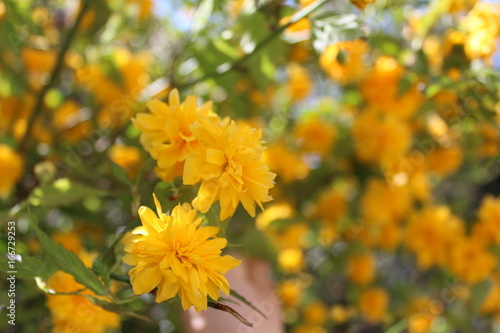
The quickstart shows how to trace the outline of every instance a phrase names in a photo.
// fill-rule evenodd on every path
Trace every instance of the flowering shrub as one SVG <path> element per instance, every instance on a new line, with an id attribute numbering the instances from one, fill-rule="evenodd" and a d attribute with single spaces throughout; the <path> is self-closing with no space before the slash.
<path id="1" fill-rule="evenodd" d="M 141 0 L 26 1 L 0 0 L 0 273 L 1 332 L 160 332 L 191 331 L 196 324 L 207 332 L 251 330 L 281 332 L 398 332 L 421 333 L 493 332 L 499 328 L 500 302 L 500 167 L 500 3 L 492 0 L 393 1 L 385 0 L 221 0 L 179 1 Z M 222 322 L 210 315 L 215 310 L 226 317 Z M 265 294 L 260 302 L 250 287 Z"/>

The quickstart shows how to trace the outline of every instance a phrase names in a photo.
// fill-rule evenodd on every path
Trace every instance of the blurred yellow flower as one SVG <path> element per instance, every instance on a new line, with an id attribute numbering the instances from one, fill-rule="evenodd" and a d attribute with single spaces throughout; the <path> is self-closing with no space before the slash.
<path id="1" fill-rule="evenodd" d="M 410 190 L 408 186 L 399 186 L 391 185 L 382 179 L 374 178 L 370 178 L 362 195 L 361 200 L 361 211 L 363 219 L 370 224 L 377 224 L 382 225 L 399 222 L 409 211 L 412 203 L 412 199 Z M 386 204 L 390 201 L 390 205 Z"/>
<path id="2" fill-rule="evenodd" d="M 333 124 L 325 120 L 320 119 L 317 115 L 316 117 L 306 118 L 298 121 L 295 126 L 293 132 L 294 136 L 298 139 L 301 149 L 307 152 L 318 152 L 324 159 L 330 152 L 336 138 L 336 130 Z"/>
<path id="3" fill-rule="evenodd" d="M 355 6 L 361 9 L 364 9 L 367 5 L 375 3 L 376 0 L 350 0 Z"/>
<path id="4" fill-rule="evenodd" d="M 278 288 L 278 294 L 282 303 L 286 307 L 296 307 L 300 301 L 302 296 L 302 292 L 303 288 L 301 283 L 297 280 L 286 280 L 280 284 Z"/>
<path id="5" fill-rule="evenodd" d="M 313 83 L 307 69 L 296 63 L 290 63 L 287 67 L 288 80 L 286 84 L 286 88 L 290 97 L 292 101 L 297 101 L 303 99 L 308 96 L 312 88 Z"/>
<path id="6" fill-rule="evenodd" d="M 279 141 L 269 146 L 264 152 L 264 159 L 269 166 L 271 171 L 277 173 L 279 179 L 285 183 L 289 183 L 298 180 L 304 179 L 309 173 L 309 168 L 305 162 L 298 153 L 287 148 L 283 142 Z"/>
<path id="7" fill-rule="evenodd" d="M 285 248 L 287 249 L 280 250 L 278 254 L 278 262 L 281 268 L 288 272 L 294 273 L 298 273 L 303 267 L 304 263 L 304 257 L 301 248 Z"/>
<path id="8" fill-rule="evenodd" d="M 478 2 L 468 14 L 466 18 L 462 21 L 466 34 L 466 38 L 464 46 L 467 55 L 470 59 L 483 58 L 488 58 L 495 52 L 496 48 L 497 37 L 500 35 L 500 5 L 482 2 Z"/>
<path id="9" fill-rule="evenodd" d="M 478 213 L 478 220 L 477 225 L 480 225 L 488 242 L 500 244 L 500 198 L 488 195 L 483 198 Z"/>
<path id="10" fill-rule="evenodd" d="M 356 117 L 352 129 L 352 133 L 355 143 L 355 151 L 358 158 L 363 162 L 376 162 L 380 163 L 395 160 L 406 154 L 410 147 L 412 138 L 411 132 L 407 123 L 389 115 L 383 116 L 371 110 L 366 110 Z"/>
<path id="11" fill-rule="evenodd" d="M 12 191 L 15 185 L 21 178 L 23 170 L 23 161 L 21 156 L 14 150 L 10 147 L 4 144 L 0 144 L 0 174 L 2 175 L 0 178 L 0 198 L 4 199 L 8 197 Z"/>
<path id="12" fill-rule="evenodd" d="M 119 328 L 121 324 L 119 315 L 115 313 L 107 311 L 100 307 L 94 304 L 84 296 L 74 295 L 52 295 L 48 294 L 46 297 L 46 303 L 51 313 L 52 320 L 54 325 L 53 332 L 60 333 L 71 333 L 75 332 L 90 333 L 104 333 L 109 329 Z M 78 294 L 96 296 L 91 291 L 85 290 L 84 286 L 74 280 L 74 277 L 62 271 L 58 271 L 48 279 L 48 285 L 51 290 L 61 293 L 75 292 L 81 290 Z M 60 243 L 69 250 L 77 254 L 87 267 L 91 266 L 95 255 L 87 252 L 83 249 L 79 235 L 70 232 L 54 235 L 54 241 Z"/>
<path id="13" fill-rule="evenodd" d="M 153 195 L 156 207 L 157 215 L 150 209 L 143 206 L 139 208 L 139 215 L 143 224 L 132 231 L 134 235 L 125 246 L 126 255 L 122 258 L 125 263 L 134 266 L 129 272 L 134 294 L 139 295 L 150 292 L 157 287 L 156 302 L 161 302 L 169 299 L 178 294 L 181 299 L 184 311 L 193 306 L 198 311 L 207 309 L 207 295 L 216 301 L 220 296 L 220 291 L 229 294 L 229 284 L 223 274 L 239 265 L 240 261 L 228 255 L 221 256 L 221 252 L 227 243 L 226 239 L 217 237 L 219 227 L 199 227 L 203 220 L 197 217 L 196 212 L 189 204 L 178 205 L 173 210 L 171 216 L 166 215 L 156 197 Z"/>
<path id="14" fill-rule="evenodd" d="M 21 55 L 26 70 L 36 72 L 50 72 L 53 68 L 55 64 L 57 54 L 56 50 L 45 50 L 30 48 L 22 48 Z"/>
<path id="15" fill-rule="evenodd" d="M 305 306 L 303 313 L 303 317 L 306 322 L 313 325 L 320 325 L 324 324 L 328 317 L 328 307 L 324 302 L 320 301 L 313 301 Z"/>
<path id="16" fill-rule="evenodd" d="M 426 165 L 429 171 L 431 171 L 440 176 L 444 177 L 449 175 L 453 173 L 458 170 L 462 163 L 463 155 L 462 148 L 458 145 L 454 145 L 448 148 L 436 148 L 427 156 Z"/>
<path id="17" fill-rule="evenodd" d="M 375 275 L 375 260 L 374 256 L 370 253 L 363 254 L 356 254 L 349 257 L 347 272 L 347 276 L 350 281 L 356 284 L 361 285 L 366 285 L 374 279 Z"/>
<path id="18" fill-rule="evenodd" d="M 269 224 L 275 220 L 291 218 L 294 214 L 294 210 L 293 206 L 289 203 L 285 202 L 276 203 L 265 208 L 266 209 L 257 216 L 255 221 L 257 229 L 261 230 L 265 230 L 269 225 Z"/>
<path id="19" fill-rule="evenodd" d="M 474 284 L 483 280 L 489 277 L 497 266 L 498 262 L 497 258 L 490 252 L 488 250 L 485 243 L 474 237 L 460 239 L 447 251 L 450 251 L 450 259 L 447 266 L 455 274 L 464 282 L 470 284 Z"/>
<path id="20" fill-rule="evenodd" d="M 121 144 L 117 144 L 111 146 L 108 153 L 111 160 L 125 170 L 127 174 L 130 178 L 135 178 L 139 172 L 143 159 L 141 152 L 137 147 L 130 146 L 126 146 Z"/>
<path id="21" fill-rule="evenodd" d="M 374 287 L 369 289 L 362 292 L 360 296 L 358 304 L 361 315 L 368 321 L 374 323 L 381 322 L 387 310 L 389 303 L 389 296 L 386 291 L 386 290 L 380 287 Z"/>
<path id="22" fill-rule="evenodd" d="M 73 332 L 90 333 L 104 333 L 109 329 L 118 328 L 120 325 L 120 318 L 118 314 L 104 310 L 104 309 L 94 304 L 84 296 L 70 295 L 47 295 L 47 299 L 46 303 L 51 313 L 53 324 L 54 322 L 53 332 L 58 333 L 69 333 Z M 73 292 L 84 289 L 84 286 L 76 282 L 72 276 L 59 270 L 49 279 L 48 284 L 51 289 L 57 292 Z M 81 294 L 92 294 L 89 292 L 81 292 Z"/>
<path id="23" fill-rule="evenodd" d="M 422 269 L 427 269 L 435 265 L 443 267 L 447 265 L 450 260 L 450 250 L 454 244 L 460 241 L 465 235 L 464 225 L 462 221 L 451 213 L 448 207 L 444 206 L 428 207 L 411 215 L 407 225 L 406 236 L 406 245 L 410 251 L 416 255 L 418 264 Z"/>
<path id="24" fill-rule="evenodd" d="M 203 213 L 207 212 L 213 203 L 218 200 L 221 206 L 220 219 L 223 220 L 233 215 L 240 201 L 246 210 L 253 218 L 255 215 L 255 205 L 258 204 L 262 209 L 262 203 L 272 200 L 268 193 L 274 185 L 275 174 L 270 172 L 268 167 L 262 159 L 261 130 L 253 129 L 243 123 L 240 127 L 233 121 L 226 120 L 222 122 L 216 118 L 208 119 L 201 119 L 190 127 L 192 132 L 199 141 L 201 149 L 199 154 L 192 154 L 187 157 L 185 163 L 183 177 L 184 184 L 191 185 L 201 182 L 197 197 L 192 204 Z"/>
<path id="25" fill-rule="evenodd" d="M 357 82 L 363 77 L 367 70 L 366 66 L 364 62 L 364 58 L 370 50 L 369 45 L 364 41 L 359 39 L 352 41 L 344 41 L 328 46 L 321 55 L 319 61 L 321 68 L 334 80 L 342 84 Z"/>
<path id="26" fill-rule="evenodd" d="M 381 56 L 376 59 L 374 64 L 370 71 L 365 75 L 361 83 L 360 88 L 361 93 L 368 105 L 375 106 L 382 110 L 390 103 L 398 97 L 399 85 L 401 79 L 404 73 L 404 69 L 400 63 L 395 59 L 387 56 Z"/>
<path id="27" fill-rule="evenodd" d="M 452 0 L 450 3 L 449 13 L 453 13 L 461 11 L 467 11 L 469 10 L 476 4 L 477 0 Z"/>

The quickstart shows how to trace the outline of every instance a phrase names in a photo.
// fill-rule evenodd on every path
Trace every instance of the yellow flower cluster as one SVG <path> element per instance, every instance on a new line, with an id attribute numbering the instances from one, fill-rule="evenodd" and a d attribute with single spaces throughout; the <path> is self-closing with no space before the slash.
<path id="1" fill-rule="evenodd" d="M 177 176 L 182 176 L 184 184 L 189 185 L 201 184 L 197 196 L 192 205 L 203 213 L 207 212 L 215 201 L 219 201 L 221 206 L 220 217 L 222 221 L 233 215 L 240 201 L 250 216 L 255 216 L 255 206 L 271 200 L 268 192 L 274 185 L 273 181 L 275 176 L 261 159 L 264 149 L 261 143 L 261 132 L 244 124 L 238 124 L 228 119 L 222 120 L 212 112 L 210 101 L 198 108 L 195 96 L 188 96 L 185 102 L 181 103 L 177 89 L 171 91 L 168 104 L 155 100 L 147 104 L 152 113 L 140 113 L 133 121 L 142 134 L 141 143 L 157 161 L 156 174 L 164 180 L 170 181 Z"/>
<path id="2" fill-rule="evenodd" d="M 221 256 L 221 252 L 228 242 L 223 238 L 216 237 L 220 228 L 211 226 L 201 227 L 202 218 L 197 217 L 196 211 L 188 204 L 179 205 L 174 208 L 170 216 L 163 213 L 161 205 L 154 195 L 157 214 L 145 206 L 139 207 L 139 214 L 142 225 L 132 231 L 133 236 L 126 239 L 124 262 L 134 267 L 129 271 L 134 294 L 139 295 L 150 292 L 157 288 L 156 297 L 156 302 L 160 302 L 170 299 L 178 294 L 181 299 L 184 311 L 193 306 L 198 311 L 207 309 L 207 295 L 216 301 L 220 296 L 220 291 L 229 295 L 229 283 L 223 274 L 238 265 L 241 262 L 228 255 Z"/>
<path id="3" fill-rule="evenodd" d="M 49 295 L 46 296 L 46 303 L 51 313 L 53 325 L 53 332 L 60 333 L 80 332 L 85 333 L 105 333 L 108 329 L 120 328 L 120 316 L 115 313 L 107 311 L 100 307 L 94 304 L 84 296 L 76 295 Z M 82 295 L 89 295 L 96 296 L 91 292 L 85 289 L 85 287 L 74 280 L 74 277 L 62 271 L 58 271 L 49 279 L 48 284 L 49 288 L 54 291 L 60 293 L 69 293 L 78 291 Z M 54 235 L 54 240 L 78 255 L 86 265 L 90 267 L 95 256 L 85 251 L 82 246 L 80 237 L 72 232 Z"/>

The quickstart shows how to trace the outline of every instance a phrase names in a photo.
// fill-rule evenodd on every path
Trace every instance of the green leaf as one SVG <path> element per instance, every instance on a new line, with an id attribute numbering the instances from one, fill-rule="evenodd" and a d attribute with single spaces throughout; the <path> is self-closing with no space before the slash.
<path id="1" fill-rule="evenodd" d="M 102 308 L 107 311 L 113 312 L 118 314 L 137 318 L 147 322 L 157 327 L 157 325 L 154 321 L 147 317 L 138 314 L 125 308 L 120 304 L 110 303 L 103 300 L 99 298 L 89 295 L 83 295 L 88 299 L 94 304 Z"/>
<path id="2" fill-rule="evenodd" d="M 417 32 L 421 37 L 425 37 L 431 28 L 434 26 L 441 16 L 449 10 L 452 0 L 434 0 L 430 6 L 428 11 L 422 20 Z"/>
<path id="3" fill-rule="evenodd" d="M 112 173 L 116 178 L 119 181 L 125 184 L 130 185 L 131 185 L 131 181 L 128 177 L 125 170 L 120 166 L 113 162 L 109 162 L 109 165 Z"/>
<path id="4" fill-rule="evenodd" d="M 109 288 L 111 283 L 109 271 L 108 267 L 98 258 L 99 259 L 94 260 L 92 267 L 93 271 L 101 278 L 104 284 L 107 288 Z"/>
<path id="5" fill-rule="evenodd" d="M 33 190 L 28 199 L 29 204 L 34 206 L 57 207 L 69 206 L 76 203 L 80 202 L 89 195 L 105 196 L 108 192 L 81 184 L 75 183 L 66 178 L 62 179 L 59 179 L 50 184 L 39 186 Z"/>
<path id="6" fill-rule="evenodd" d="M 343 14 L 335 12 L 328 12 L 319 17 L 314 19 L 312 23 L 312 32 L 313 46 L 318 54 L 322 54 L 327 46 L 343 41 L 347 41 L 354 40 L 362 36 L 362 34 L 359 23 L 356 16 L 352 14 Z"/>
<path id="7" fill-rule="evenodd" d="M 192 33 L 193 35 L 197 35 L 207 24 L 214 7 L 214 0 L 202 0 L 202 1 L 197 10 L 194 19 L 194 23 L 192 29 Z"/>
<path id="8" fill-rule="evenodd" d="M 477 314 L 489 292 L 492 286 L 492 284 L 491 280 L 484 280 L 486 281 L 479 282 L 472 286 L 471 291 L 471 303 L 472 313 Z"/>
<path id="9" fill-rule="evenodd" d="M 61 244 L 57 244 L 44 232 L 36 225 L 34 221 L 30 220 L 30 224 L 36 233 L 43 247 L 47 253 L 54 261 L 57 266 L 63 271 L 71 275 L 75 278 L 75 281 L 83 285 L 96 294 L 101 296 L 108 295 L 108 292 L 96 274 L 81 261 L 76 254 L 66 249 Z"/>
<path id="10" fill-rule="evenodd" d="M 57 270 L 57 266 L 49 260 L 45 260 L 35 257 L 27 255 L 21 255 L 21 261 L 15 261 L 9 260 L 8 256 L 0 256 L 0 270 L 6 274 L 10 271 L 16 272 L 16 278 L 23 279 L 31 279 L 36 277 L 40 277 L 44 280 L 48 280 Z"/>

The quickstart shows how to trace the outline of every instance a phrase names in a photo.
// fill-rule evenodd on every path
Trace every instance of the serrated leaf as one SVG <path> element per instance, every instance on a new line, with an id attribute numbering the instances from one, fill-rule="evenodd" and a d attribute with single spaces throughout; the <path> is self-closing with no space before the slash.
<path id="1" fill-rule="evenodd" d="M 92 267 L 93 271 L 101 278 L 105 286 L 109 289 L 111 282 L 108 269 L 99 259 L 94 260 Z"/>
<path id="2" fill-rule="evenodd" d="M 61 245 L 56 243 L 32 221 L 30 221 L 30 225 L 36 233 L 43 247 L 50 258 L 52 258 L 59 269 L 73 276 L 75 281 L 83 285 L 96 294 L 102 296 L 107 295 L 108 293 L 105 287 L 97 276 L 93 271 L 93 270 L 85 266 L 85 265 L 76 254 L 68 250 Z"/>
<path id="3" fill-rule="evenodd" d="M 23 254 L 21 257 L 21 261 L 14 261 L 14 263 L 6 256 L 0 256 L 0 271 L 8 274 L 9 271 L 16 271 L 16 278 L 23 279 L 30 279 L 38 277 L 44 280 L 48 280 L 57 270 L 57 266 L 52 262 L 48 260 L 41 259 L 36 257 Z"/>
<path id="4" fill-rule="evenodd" d="M 62 179 L 59 179 L 50 184 L 42 185 L 33 190 L 28 199 L 29 204 L 33 206 L 54 207 L 59 207 L 68 206 L 80 202 L 89 195 L 105 196 L 108 192 L 81 184 L 72 182 L 66 178 Z"/>

